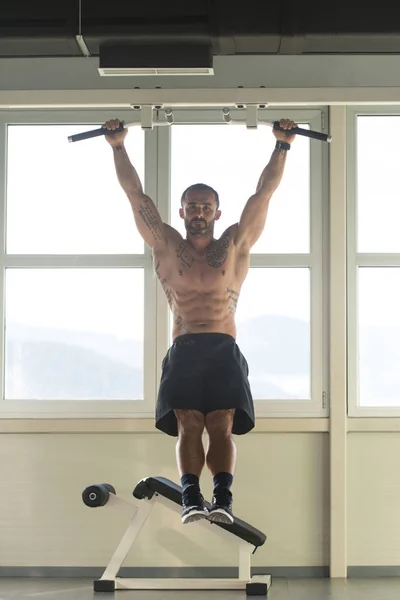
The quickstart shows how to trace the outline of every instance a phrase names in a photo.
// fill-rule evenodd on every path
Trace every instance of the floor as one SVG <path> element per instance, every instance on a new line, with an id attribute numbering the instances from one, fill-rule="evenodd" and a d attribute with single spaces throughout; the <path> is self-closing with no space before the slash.
<path id="1" fill-rule="evenodd" d="M 305 579 L 289 580 L 275 578 L 272 583 L 268 596 L 268 600 L 400 600 L 400 578 L 331 580 L 327 579 Z M 58 579 L 0 578 L 0 600 L 17 600 L 30 598 L 40 600 L 87 600 L 96 598 L 96 600 L 110 600 L 115 595 L 108 593 L 94 593 L 92 580 L 82 579 Z M 245 592 L 237 591 L 133 591 L 121 590 L 116 592 L 115 597 L 119 600 L 198 600 L 202 599 L 213 600 L 237 600 L 246 598 Z"/>

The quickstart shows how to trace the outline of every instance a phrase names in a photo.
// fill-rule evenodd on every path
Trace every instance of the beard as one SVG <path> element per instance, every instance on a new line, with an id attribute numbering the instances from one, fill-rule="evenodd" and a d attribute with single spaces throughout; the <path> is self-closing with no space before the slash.
<path id="1" fill-rule="evenodd" d="M 185 227 L 188 233 L 194 236 L 202 237 L 208 235 L 211 229 L 211 224 L 206 222 L 204 219 L 193 219 L 190 221 L 185 219 Z"/>

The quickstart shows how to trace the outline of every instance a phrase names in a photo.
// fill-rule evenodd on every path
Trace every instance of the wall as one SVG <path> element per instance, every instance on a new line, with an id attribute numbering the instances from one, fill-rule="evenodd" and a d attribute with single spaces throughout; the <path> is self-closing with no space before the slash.
<path id="1" fill-rule="evenodd" d="M 348 552 L 349 564 L 353 566 L 387 566 L 400 564 L 400 513 L 399 509 L 400 493 L 400 472 L 399 467 L 400 445 L 400 434 L 393 432 L 349 433 L 348 438 Z"/>
<path id="2" fill-rule="evenodd" d="M 0 436 L 3 500 L 0 516 L 0 563 L 3 567 L 106 566 L 127 524 L 127 518 L 106 507 L 91 510 L 81 501 L 81 492 L 88 484 L 104 482 L 112 483 L 121 497 L 136 502 L 132 497 L 133 486 L 143 477 L 160 475 L 176 481 L 175 440 L 159 433 L 110 434 L 4 434 Z M 269 540 L 254 556 L 254 566 L 325 566 L 329 564 L 328 546 L 329 542 L 328 447 L 326 434 L 295 434 L 253 433 L 237 439 L 238 462 L 234 485 L 236 514 L 267 534 Z M 236 552 L 217 538 L 211 541 L 209 532 L 193 537 L 190 526 L 182 527 L 178 515 L 160 506 L 142 531 L 134 551 L 129 554 L 124 566 L 234 566 L 236 559 Z M 204 495 L 209 499 L 212 491 L 210 474 L 205 470 L 203 480 Z"/>

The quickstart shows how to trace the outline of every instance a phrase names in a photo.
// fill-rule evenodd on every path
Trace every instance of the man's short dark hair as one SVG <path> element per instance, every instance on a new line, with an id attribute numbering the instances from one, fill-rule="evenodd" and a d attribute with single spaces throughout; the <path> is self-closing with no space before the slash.
<path id="1" fill-rule="evenodd" d="M 216 190 L 214 189 L 210 186 L 206 184 L 201 183 L 197 183 L 190 186 L 183 192 L 181 199 L 181 203 L 182 207 L 187 194 L 192 191 L 207 191 L 213 193 L 216 202 L 217 208 L 218 210 L 219 206 L 219 196 Z"/>

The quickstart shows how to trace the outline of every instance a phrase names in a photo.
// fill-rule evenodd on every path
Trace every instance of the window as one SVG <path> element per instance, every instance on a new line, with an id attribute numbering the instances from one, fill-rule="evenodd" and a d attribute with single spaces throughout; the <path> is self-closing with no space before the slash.
<path id="1" fill-rule="evenodd" d="M 221 203 L 222 217 L 217 224 L 219 236 L 227 225 L 238 221 L 246 199 L 254 192 L 261 173 L 270 158 L 274 144 L 274 140 L 270 127 L 261 127 L 251 132 L 246 127 L 219 125 L 182 125 L 172 128 L 172 208 L 171 217 L 173 226 L 183 232 L 181 220 L 178 213 L 179 201 L 183 191 L 201 177 L 219 193 Z M 308 253 L 310 249 L 310 147 L 308 138 L 298 136 L 290 151 L 284 176 L 271 204 L 265 229 L 259 240 L 252 249 L 252 254 L 269 253 Z"/>
<path id="2" fill-rule="evenodd" d="M 7 226 L 6 241 L 8 254 L 138 254 L 144 252 L 144 243 L 132 223 L 132 212 L 124 193 L 116 180 L 112 154 L 109 145 L 100 137 L 70 144 L 67 140 L 68 134 L 91 130 L 92 126 L 82 125 L 14 124 L 8 126 L 7 155 Z M 140 127 L 130 129 L 127 141 L 128 151 L 135 156 L 135 165 L 142 180 L 144 176 L 144 135 Z"/>
<path id="3" fill-rule="evenodd" d="M 117 180 L 111 148 L 102 137 L 74 143 L 67 142 L 70 134 L 96 128 L 109 117 L 93 112 L 89 115 L 75 113 L 67 115 L 57 114 L 55 124 L 50 114 L 18 115 L 7 115 L 4 121 L 6 136 L 2 141 L 6 148 L 6 193 L 3 204 L 6 226 L 1 262 L 4 266 L 4 309 L 2 382 L 3 400 L 0 405 L 1 413 L 31 415 L 39 413 L 92 416 L 151 412 L 155 391 L 155 284 L 149 253 L 136 229 L 130 205 Z M 143 183 L 151 186 L 145 165 L 145 132 L 139 127 L 131 127 L 125 143 Z M 156 153 L 147 152 L 148 168 L 156 161 Z"/>
<path id="4" fill-rule="evenodd" d="M 358 319 L 359 369 L 360 398 L 363 406 L 375 406 L 379 400 L 382 406 L 400 406 L 400 347 L 399 343 L 400 335 L 400 269 L 393 267 L 360 267 L 358 275 Z"/>
<path id="5" fill-rule="evenodd" d="M 311 399 L 310 374 L 311 370 L 310 351 L 310 284 L 309 269 L 301 268 L 251 268 L 242 290 L 237 312 L 237 341 L 247 359 L 250 368 L 249 379 L 254 397 L 259 399 L 278 400 L 288 400 Z"/>
<path id="6" fill-rule="evenodd" d="M 143 346 L 144 298 L 143 269 L 6 269 L 6 347 L 5 400 L 143 400 Z"/>
<path id="7" fill-rule="evenodd" d="M 287 414 L 323 414 L 322 396 L 327 355 L 323 357 L 324 337 L 322 278 L 323 230 L 322 207 L 322 146 L 298 135 L 289 153 L 283 179 L 271 202 L 265 230 L 251 251 L 251 268 L 242 290 L 236 315 L 237 341 L 249 364 L 249 378 L 258 413 L 279 416 Z M 171 195 L 170 214 L 171 224 L 186 236 L 179 213 L 181 194 L 191 184 L 201 182 L 211 185 L 218 191 L 220 198 L 221 219 L 216 223 L 215 236 L 220 236 L 226 227 L 238 221 L 247 199 L 254 193 L 261 172 L 270 159 L 275 142 L 271 127 L 261 125 L 255 130 L 247 130 L 246 125 L 224 125 L 216 111 L 182 111 L 175 118 L 176 125 L 170 130 L 171 142 Z M 321 113 L 299 112 L 294 118 L 303 127 L 321 128 Z M 261 116 L 265 120 L 275 120 L 285 115 L 264 111 Z M 240 111 L 231 114 L 233 119 L 245 119 Z"/>
<path id="8" fill-rule="evenodd" d="M 349 113 L 349 160 L 354 160 L 355 169 L 349 169 L 348 214 L 348 292 L 349 315 L 348 322 L 349 336 L 349 415 L 354 416 L 395 416 L 400 414 L 400 391 L 399 350 L 400 328 L 399 310 L 400 300 L 400 240 L 398 230 L 400 215 L 397 178 L 398 164 L 396 153 L 383 153 L 381 148 L 382 132 L 389 130 L 395 137 L 400 130 L 400 115 L 384 110 L 374 113 L 352 109 Z"/>
<path id="9" fill-rule="evenodd" d="M 0 231 L 0 301 L 2 362 L 0 376 L 0 415 L 11 417 L 153 417 L 162 361 L 170 342 L 169 308 L 153 270 L 151 253 L 136 230 L 132 210 L 118 182 L 111 149 L 102 137 L 69 144 L 68 135 L 98 127 L 111 115 L 93 111 L 3 113 L 0 120 L 0 147 L 6 151 L 5 189 L 0 188 L 0 208 L 6 226 Z M 252 249 L 250 271 L 241 293 L 237 314 L 238 344 L 249 362 L 250 378 L 258 416 L 326 416 L 327 410 L 322 400 L 326 385 L 327 358 L 323 268 L 325 252 L 324 187 L 325 145 L 299 136 L 289 154 L 285 176 L 272 201 L 264 234 Z M 139 127 L 131 127 L 125 144 L 147 192 L 157 204 L 163 218 L 184 233 L 178 212 L 182 190 L 198 180 L 214 186 L 220 192 L 222 215 L 216 234 L 237 220 L 274 148 L 272 128 L 260 125 L 254 132 L 245 128 L 245 111 L 232 110 L 232 118 L 243 121 L 242 125 L 223 125 L 220 109 L 184 110 L 174 110 L 175 124 L 145 132 Z M 272 120 L 287 116 L 305 127 L 321 130 L 321 110 L 283 110 L 278 113 L 267 109 L 259 117 Z M 118 117 L 128 122 L 141 119 L 139 111 L 119 112 Z"/>
<path id="10" fill-rule="evenodd" d="M 400 253 L 399 219 L 400 213 L 398 195 L 398 172 L 399 166 L 397 154 L 393 152 L 383 153 L 380 144 L 382 140 L 382 132 L 390 131 L 395 140 L 400 133 L 400 116 L 380 115 L 359 115 L 357 119 L 357 178 L 356 182 L 357 190 L 357 253 Z"/>

